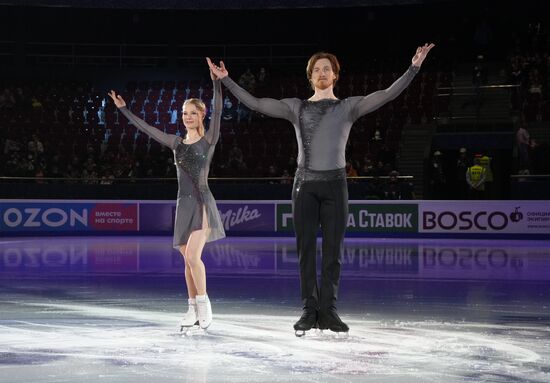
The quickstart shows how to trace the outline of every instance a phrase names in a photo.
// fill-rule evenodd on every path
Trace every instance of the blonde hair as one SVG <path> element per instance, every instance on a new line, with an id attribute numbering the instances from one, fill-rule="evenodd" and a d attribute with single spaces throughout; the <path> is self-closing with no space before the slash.
<path id="1" fill-rule="evenodd" d="M 336 56 L 330 53 L 324 52 L 318 52 L 313 55 L 309 59 L 307 64 L 306 71 L 308 80 L 311 82 L 312 74 L 315 64 L 318 60 L 323 59 L 328 59 L 331 65 L 332 70 L 336 77 L 333 82 L 333 86 L 335 86 L 339 78 L 340 66 L 339 62 Z M 314 88 L 313 83 L 311 85 L 313 90 Z"/>
<path id="2" fill-rule="evenodd" d="M 202 113 L 202 117 L 199 121 L 199 123 L 198 132 L 200 136 L 204 136 L 205 134 L 205 129 L 204 122 L 203 122 L 206 115 L 206 107 L 205 103 L 201 100 L 197 98 L 192 98 L 185 100 L 183 105 L 184 109 L 186 105 L 190 104 L 194 105 L 199 112 Z"/>

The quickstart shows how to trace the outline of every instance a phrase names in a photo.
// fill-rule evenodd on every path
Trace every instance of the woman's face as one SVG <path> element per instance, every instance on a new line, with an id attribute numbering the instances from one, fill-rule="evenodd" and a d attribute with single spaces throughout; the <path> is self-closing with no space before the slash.
<path id="1" fill-rule="evenodd" d="M 194 104 L 190 103 L 185 105 L 182 110 L 183 114 L 182 118 L 184 125 L 187 129 L 198 129 L 200 123 L 204 118 L 204 114 L 199 110 L 197 108 Z"/>

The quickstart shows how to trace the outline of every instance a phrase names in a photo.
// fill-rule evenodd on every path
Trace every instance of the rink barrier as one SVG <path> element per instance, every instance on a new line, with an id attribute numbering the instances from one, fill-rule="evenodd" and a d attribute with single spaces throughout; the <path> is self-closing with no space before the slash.
<path id="1" fill-rule="evenodd" d="M 550 239 L 550 200 L 532 201 L 376 201 L 350 200 L 346 234 L 349 236 L 408 237 L 422 236 L 483 237 L 535 236 Z M 0 200 L 0 234 L 4 236 L 27 235 L 60 235 L 149 234 L 170 235 L 173 231 L 176 201 L 104 200 L 11 200 Z M 218 206 L 226 234 L 240 236 L 253 235 L 294 236 L 291 201 L 286 200 L 252 201 L 236 201 L 220 200 Z"/>

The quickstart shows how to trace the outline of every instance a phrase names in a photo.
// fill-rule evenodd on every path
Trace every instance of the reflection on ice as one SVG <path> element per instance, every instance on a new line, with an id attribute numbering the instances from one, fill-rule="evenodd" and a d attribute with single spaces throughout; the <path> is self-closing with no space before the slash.
<path id="1" fill-rule="evenodd" d="M 354 239 L 346 239 L 342 260 L 342 275 L 353 277 L 488 280 L 529 280 L 550 281 L 550 246 L 548 241 L 464 240 L 394 239 Z M 183 262 L 180 254 L 171 248 L 171 237 L 70 237 L 66 238 L 48 238 L 10 239 L 0 242 L 0 274 L 54 273 L 87 274 L 151 273 L 164 274 L 182 274 Z M 298 275 L 298 260 L 294 238 L 227 238 L 207 245 L 202 258 L 211 275 L 244 274 Z M 321 246 L 317 246 L 319 260 L 321 256 Z"/>

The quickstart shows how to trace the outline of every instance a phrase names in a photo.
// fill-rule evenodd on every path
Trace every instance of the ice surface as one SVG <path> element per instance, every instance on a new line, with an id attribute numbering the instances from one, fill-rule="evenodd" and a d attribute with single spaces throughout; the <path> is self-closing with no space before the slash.
<path id="1" fill-rule="evenodd" d="M 300 315 L 297 276 L 284 267 L 269 274 L 229 269 L 231 276 L 224 276 L 218 271 L 209 276 L 209 293 L 213 303 L 214 322 L 205 335 L 182 336 L 179 330 L 180 317 L 186 310 L 184 279 L 175 272 L 173 253 L 160 257 L 156 264 L 144 251 L 154 252 L 155 239 L 145 243 L 137 237 L 139 251 L 123 253 L 120 264 L 109 263 L 109 268 L 90 267 L 90 260 L 112 260 L 111 256 L 98 256 L 97 238 L 85 243 L 73 238 L 64 243 L 88 257 L 88 264 L 71 274 L 71 267 L 64 264 L 62 273 L 43 264 L 33 270 L 29 263 L 15 271 L 4 266 L 0 275 L 0 383 L 45 382 L 426 382 L 550 382 L 550 303 L 548 297 L 548 281 L 541 280 L 542 272 L 520 273 L 508 264 L 495 263 L 496 277 L 480 267 L 473 271 L 473 278 L 453 278 L 461 270 L 439 264 L 436 271 L 421 269 L 428 267 L 419 260 L 419 273 L 411 273 L 401 267 L 372 270 L 349 269 L 343 278 L 340 313 L 351 328 L 348 339 L 342 339 L 329 332 L 310 331 L 303 339 L 295 337 L 292 325 Z M 233 254 L 260 257 L 259 266 L 267 256 L 271 262 L 283 259 L 279 249 L 289 245 L 286 239 L 267 241 L 249 239 L 240 241 L 229 240 Z M 522 265 L 535 264 L 546 271 L 550 260 L 549 253 L 528 257 L 509 250 L 509 257 L 517 257 Z M 117 266 L 130 267 L 124 255 L 132 259 L 137 254 L 140 267 L 125 272 Z M 455 245 L 429 243 L 430 248 L 450 246 L 456 250 L 478 246 L 462 243 Z M 37 240 L 34 248 L 49 252 L 49 261 L 62 260 L 59 249 L 57 258 Z M 502 242 L 482 244 L 483 249 L 503 249 Z M 348 249 L 374 244 L 355 240 Z M 546 247 L 536 242 L 533 246 L 539 253 Z M 391 248 L 391 243 L 379 242 L 384 249 Z M 20 242 L 27 249 L 33 247 L 25 240 Z M 504 248 L 513 249 L 518 245 L 507 243 Z M 403 243 L 396 241 L 397 248 L 403 249 Z M 52 241 L 58 250 L 63 244 Z"/>

